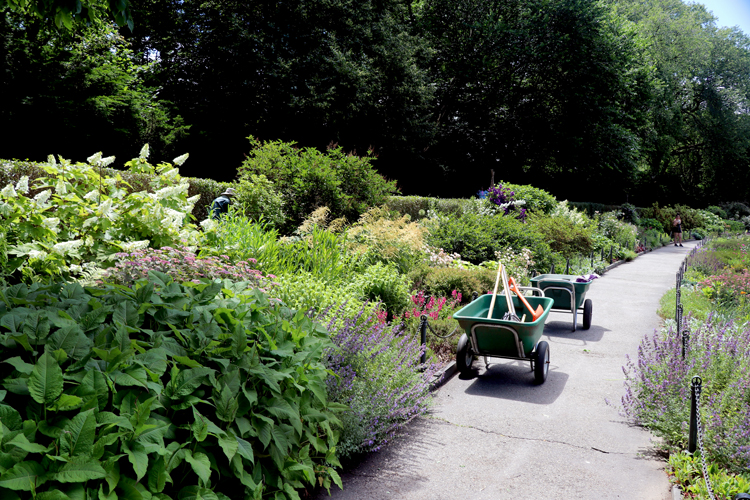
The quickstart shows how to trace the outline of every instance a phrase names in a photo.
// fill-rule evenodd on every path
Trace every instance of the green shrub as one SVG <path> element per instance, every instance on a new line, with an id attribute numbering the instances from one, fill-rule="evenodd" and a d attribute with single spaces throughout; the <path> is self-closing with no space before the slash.
<path id="1" fill-rule="evenodd" d="M 661 229 L 671 235 L 673 230 L 672 223 L 678 212 L 681 216 L 683 231 L 687 233 L 690 229 L 697 227 L 704 227 L 706 223 L 703 212 L 683 205 L 676 205 L 673 207 L 659 207 L 658 203 L 654 203 L 652 207 L 639 209 L 641 217 L 656 219 L 661 223 Z"/>
<path id="2" fill-rule="evenodd" d="M 414 221 L 427 217 L 429 211 L 436 211 L 440 213 L 458 216 L 465 212 L 465 207 L 470 200 L 464 199 L 444 199 L 431 197 L 409 196 L 389 196 L 386 202 L 387 208 L 403 215 L 408 215 Z"/>
<path id="3" fill-rule="evenodd" d="M 579 202 L 567 201 L 568 205 L 584 212 L 590 217 L 594 217 L 597 213 L 601 214 L 610 211 L 614 211 L 622 208 L 618 205 L 610 205 L 598 203 L 584 202 Z"/>
<path id="4" fill-rule="evenodd" d="M 728 219 L 728 215 L 726 211 L 722 208 L 717 206 L 710 206 L 706 208 L 706 212 L 707 211 L 715 215 L 721 219 Z"/>
<path id="5" fill-rule="evenodd" d="M 275 188 L 274 184 L 263 175 L 255 175 L 251 174 L 246 178 L 241 179 L 235 186 L 237 194 L 234 200 L 234 207 L 253 221 L 266 221 L 273 227 L 282 227 L 286 220 L 283 209 L 284 201 Z"/>
<path id="6" fill-rule="evenodd" d="M 359 290 L 344 287 L 339 283 L 332 283 L 308 273 L 302 272 L 277 278 L 279 283 L 269 294 L 279 299 L 290 308 L 305 311 L 313 310 L 319 313 L 328 310 L 336 310 L 341 314 L 351 318 L 355 317 L 364 307 L 367 313 L 377 309 L 377 302 L 372 302 L 365 306 L 362 294 Z"/>
<path id="7" fill-rule="evenodd" d="M 324 206 L 329 208 L 333 218 L 345 217 L 349 220 L 355 220 L 370 207 L 385 204 L 388 196 L 398 191 L 394 181 L 388 181 L 378 174 L 371 164 L 374 158 L 371 154 L 361 157 L 344 153 L 341 147 L 329 148 L 324 154 L 313 148 L 297 149 L 294 144 L 277 141 L 262 142 L 250 135 L 252 149 L 238 171 L 238 180 L 250 180 L 252 175 L 263 175 L 271 181 L 283 198 L 286 213 L 289 218 L 287 228 L 297 227 L 314 209 Z"/>
<path id="8" fill-rule="evenodd" d="M 476 292 L 481 295 L 493 289 L 496 276 L 496 270 L 486 269 L 469 270 L 453 268 L 441 268 L 421 267 L 412 271 L 409 276 L 413 282 L 415 289 L 423 291 L 430 296 L 441 297 L 450 297 L 453 290 L 460 292 L 464 301 L 470 300 L 472 293 Z"/>
<path id="9" fill-rule="evenodd" d="M 405 275 L 400 275 L 395 265 L 378 263 L 366 268 L 363 273 L 352 276 L 347 285 L 343 287 L 346 294 L 356 293 L 362 301 L 381 302 L 390 315 L 401 314 L 410 303 L 410 283 Z"/>
<path id="10" fill-rule="evenodd" d="M 387 209 L 374 207 L 363 214 L 358 221 L 347 229 L 344 236 L 348 250 L 364 262 L 370 264 L 381 262 L 385 264 L 393 263 L 403 275 L 425 258 L 425 245 L 424 241 L 426 230 L 423 226 L 415 222 L 411 222 L 408 214 L 398 217 Z"/>
<path id="11" fill-rule="evenodd" d="M 524 208 L 529 211 L 549 214 L 554 210 L 558 203 L 555 197 L 547 191 L 528 185 L 522 185 L 506 183 L 502 181 L 499 184 L 515 193 L 514 199 L 519 200 L 525 200 Z"/>
<path id="12" fill-rule="evenodd" d="M 657 230 L 660 232 L 664 232 L 663 224 L 658 220 L 644 217 L 639 219 L 637 226 L 646 229 Z"/>
<path id="13" fill-rule="evenodd" d="M 621 212 L 616 211 L 614 212 L 607 212 L 603 214 L 598 218 L 599 228 L 607 238 L 616 243 L 620 246 L 631 250 L 635 248 L 638 231 L 635 225 L 620 220 Z"/>
<path id="14" fill-rule="evenodd" d="M 726 218 L 734 220 L 738 220 L 745 216 L 750 216 L 750 208 L 747 204 L 740 202 L 730 202 L 726 203 L 722 203 L 721 207 L 726 212 L 727 216 L 721 218 Z"/>
<path id="15" fill-rule="evenodd" d="M 745 230 L 745 226 L 743 222 L 735 220 L 727 220 L 725 221 L 724 221 L 729 231 L 734 232 L 744 232 Z"/>
<path id="16" fill-rule="evenodd" d="M 295 490 L 322 480 L 324 487 L 341 480 L 325 463 L 337 464 L 335 453 L 339 421 L 334 413 L 346 408 L 327 401 L 326 390 L 327 370 L 321 361 L 322 351 L 332 346 L 325 328 L 293 310 L 271 303 L 262 292 L 229 282 L 186 286 L 173 283 L 167 274 L 152 273 L 149 281 L 141 281 L 132 289 L 121 287 L 82 288 L 79 284 L 16 286 L 0 290 L 0 358 L 0 375 L 4 388 L 0 410 L 4 432 L 0 468 L 0 497 L 5 498 L 31 497 L 26 491 L 45 498 L 256 498 L 299 499 Z"/>
<path id="17" fill-rule="evenodd" d="M 565 257 L 571 257 L 578 254 L 589 254 L 594 248 L 594 243 L 592 239 L 592 232 L 589 228 L 578 225 L 566 218 L 559 216 L 536 216 L 532 214 L 529 218 L 528 222 L 533 231 L 540 233 L 553 251 L 561 254 Z"/>
<path id="18" fill-rule="evenodd" d="M 489 217 L 468 213 L 458 217 L 442 217 L 433 220 L 429 227 L 430 231 L 426 241 L 433 247 L 442 248 L 447 252 L 460 254 L 462 259 L 477 264 L 486 261 L 495 260 L 495 252 L 506 247 L 510 247 L 517 251 L 527 248 L 531 250 L 536 262 L 537 268 L 549 268 L 551 250 L 541 234 L 534 231 L 532 227 L 512 217 L 507 217 L 500 215 Z"/>

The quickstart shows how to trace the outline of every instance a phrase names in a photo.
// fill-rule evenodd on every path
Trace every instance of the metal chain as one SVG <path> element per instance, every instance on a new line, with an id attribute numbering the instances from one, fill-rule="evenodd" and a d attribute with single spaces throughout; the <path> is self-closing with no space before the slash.
<path id="1" fill-rule="evenodd" d="M 455 335 L 459 328 L 459 326 L 458 326 L 450 333 L 446 335 L 441 335 L 436 332 L 430 325 L 426 318 L 425 323 L 427 327 L 435 337 L 442 339 L 450 338 L 451 336 Z"/>
<path id="2" fill-rule="evenodd" d="M 713 491 L 705 459 L 706 454 L 703 445 L 703 428 L 700 407 L 701 386 L 700 382 L 695 384 L 696 398 L 696 403 L 697 431 L 698 445 L 700 450 L 703 474 L 708 493 L 711 500 L 716 500 Z"/>

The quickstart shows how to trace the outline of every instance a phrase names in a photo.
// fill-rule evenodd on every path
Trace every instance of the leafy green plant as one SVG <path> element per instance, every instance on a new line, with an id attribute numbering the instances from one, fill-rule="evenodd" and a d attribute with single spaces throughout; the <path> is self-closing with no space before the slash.
<path id="1" fill-rule="evenodd" d="M 234 185 L 237 193 L 233 205 L 246 216 L 255 221 L 264 220 L 273 227 L 282 227 L 286 220 L 284 212 L 284 201 L 272 182 L 263 175 L 250 174 Z"/>
<path id="2" fill-rule="evenodd" d="M 382 302 L 387 312 L 392 315 L 401 314 L 409 304 L 409 297 L 410 283 L 407 277 L 399 273 L 397 268 L 391 264 L 377 263 L 366 268 L 362 273 L 353 275 L 343 289 L 350 293 L 357 293 L 362 301 Z"/>
<path id="3" fill-rule="evenodd" d="M 703 476 L 700 452 L 693 454 L 681 452 L 670 454 L 668 461 L 669 466 L 668 471 L 672 481 L 680 486 L 686 497 L 704 500 L 710 499 Z M 715 498 L 728 499 L 733 499 L 737 494 L 750 492 L 750 474 L 732 474 L 721 468 L 715 463 L 710 463 L 707 469 Z"/>
<path id="4" fill-rule="evenodd" d="M 532 212 L 539 212 L 547 214 L 551 213 L 556 207 L 558 202 L 554 196 L 545 190 L 528 185 L 511 184 L 500 181 L 501 185 L 515 193 L 515 199 L 525 201 L 524 208 Z"/>
<path id="5" fill-rule="evenodd" d="M 378 174 L 371 164 L 374 158 L 371 154 L 361 157 L 345 153 L 341 147 L 331 147 L 324 154 L 313 148 L 297 149 L 294 144 L 277 141 L 262 142 L 251 136 L 250 140 L 252 148 L 246 159 L 238 170 L 238 180 L 251 179 L 251 175 L 263 175 L 271 181 L 283 198 L 285 210 L 289 218 L 288 228 L 295 228 L 315 209 L 324 206 L 329 208 L 333 218 L 345 217 L 349 220 L 355 220 L 370 207 L 383 204 L 388 196 L 398 191 L 393 181 L 388 181 Z"/>
<path id="6" fill-rule="evenodd" d="M 7 230 L 6 238 L 9 256 L 4 272 L 14 276 L 13 280 L 30 281 L 52 277 L 71 275 L 71 266 L 91 261 L 107 262 L 114 253 L 148 246 L 157 247 L 181 243 L 194 246 L 198 238 L 198 230 L 187 220 L 197 198 L 187 198 L 188 185 L 171 164 L 161 164 L 155 167 L 147 163 L 148 149 L 146 145 L 140 157 L 128 163 L 134 171 L 150 173 L 150 187 L 154 192 L 128 192 L 122 176 L 104 177 L 101 171 L 113 158 L 102 158 L 99 152 L 88 159 L 88 164 L 72 164 L 62 158 L 59 163 L 50 155 L 49 163 L 40 165 L 46 172 L 45 176 L 37 178 L 31 187 L 27 176 L 21 177 L 15 184 L 9 183 L 0 192 L 0 219 Z M 33 188 L 38 192 L 33 198 L 28 196 Z"/>
<path id="7" fill-rule="evenodd" d="M 426 242 L 433 247 L 442 248 L 447 252 L 460 254 L 462 259 L 477 264 L 486 261 L 495 260 L 495 251 L 509 247 L 519 251 L 526 247 L 532 251 L 536 264 L 540 268 L 549 268 L 551 251 L 543 236 L 528 225 L 512 217 L 497 216 L 487 217 L 472 213 L 467 213 L 458 217 L 438 216 L 427 223 L 429 234 Z"/>
<path id="8" fill-rule="evenodd" d="M 417 268 L 409 275 L 414 284 L 415 289 L 420 290 L 431 296 L 449 296 L 454 289 L 461 294 L 464 300 L 469 300 L 473 292 L 482 294 L 493 289 L 497 268 L 495 263 L 495 270 L 484 268 L 475 269 L 441 268 L 425 267 Z"/>
<path id="9" fill-rule="evenodd" d="M 328 310 L 337 310 L 339 315 L 344 315 L 348 317 L 355 317 L 364 308 L 367 314 L 379 308 L 376 302 L 370 302 L 365 306 L 361 291 L 351 288 L 342 287 L 340 282 L 332 283 L 306 272 L 277 277 L 279 285 L 274 287 L 270 294 L 278 299 L 291 308 L 306 311 L 313 310 L 319 313 Z"/>
<path id="10" fill-rule="evenodd" d="M 157 498 L 161 500 L 195 498 L 299 499 L 296 490 L 318 483 L 326 487 L 341 481 L 330 465 L 338 464 L 335 449 L 340 422 L 334 413 L 347 407 L 329 402 L 326 395 L 327 370 L 321 362 L 323 350 L 332 348 L 326 329 L 302 314 L 276 304 L 244 283 L 176 284 L 164 273 L 152 272 L 148 280 L 138 281 L 133 289 L 117 286 L 83 289 L 79 284 L 18 285 L 0 290 L 0 359 L 1 400 L 0 497 L 5 498 Z"/>
<path id="11" fill-rule="evenodd" d="M 564 257 L 571 257 L 578 254 L 589 254 L 594 248 L 594 243 L 592 239 L 592 229 L 583 225 L 576 224 L 569 219 L 561 216 L 539 216 L 532 214 L 529 218 L 529 224 L 533 230 L 541 234 L 546 240 L 552 251 L 559 253 Z"/>

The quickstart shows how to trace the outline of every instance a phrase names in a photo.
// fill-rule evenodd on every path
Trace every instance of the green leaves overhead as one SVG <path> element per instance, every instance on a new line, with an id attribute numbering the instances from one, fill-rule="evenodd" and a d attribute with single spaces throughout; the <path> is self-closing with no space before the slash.
<path id="1" fill-rule="evenodd" d="M 0 404 L 0 487 L 3 491 L 36 492 L 38 498 L 67 500 L 93 494 L 102 500 L 121 498 L 196 499 L 261 498 L 271 491 L 275 499 L 297 499 L 296 489 L 322 480 L 327 485 L 335 473 L 325 463 L 334 463 L 338 420 L 328 408 L 325 381 L 328 374 L 319 357 L 331 344 L 324 329 L 301 314 L 272 304 L 261 293 L 224 284 L 174 284 L 165 276 L 155 276 L 151 283 L 138 282 L 132 292 L 111 286 L 91 288 L 32 285 L 0 290 L 3 296 L 23 297 L 21 304 L 0 310 L 0 380 L 7 389 Z M 141 307 L 139 301 L 159 302 L 159 307 Z"/>

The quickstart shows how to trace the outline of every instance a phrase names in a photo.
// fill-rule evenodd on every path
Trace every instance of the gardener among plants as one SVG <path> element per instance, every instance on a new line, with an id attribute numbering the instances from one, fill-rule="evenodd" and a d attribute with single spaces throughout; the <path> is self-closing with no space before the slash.
<path id="1" fill-rule="evenodd" d="M 673 222 L 674 245 L 682 247 L 682 235 L 681 218 L 679 212 Z"/>
<path id="2" fill-rule="evenodd" d="M 212 219 L 219 220 L 222 216 L 228 212 L 229 207 L 232 203 L 232 199 L 236 194 L 234 188 L 228 188 L 222 193 L 212 202 L 210 210 Z"/>

